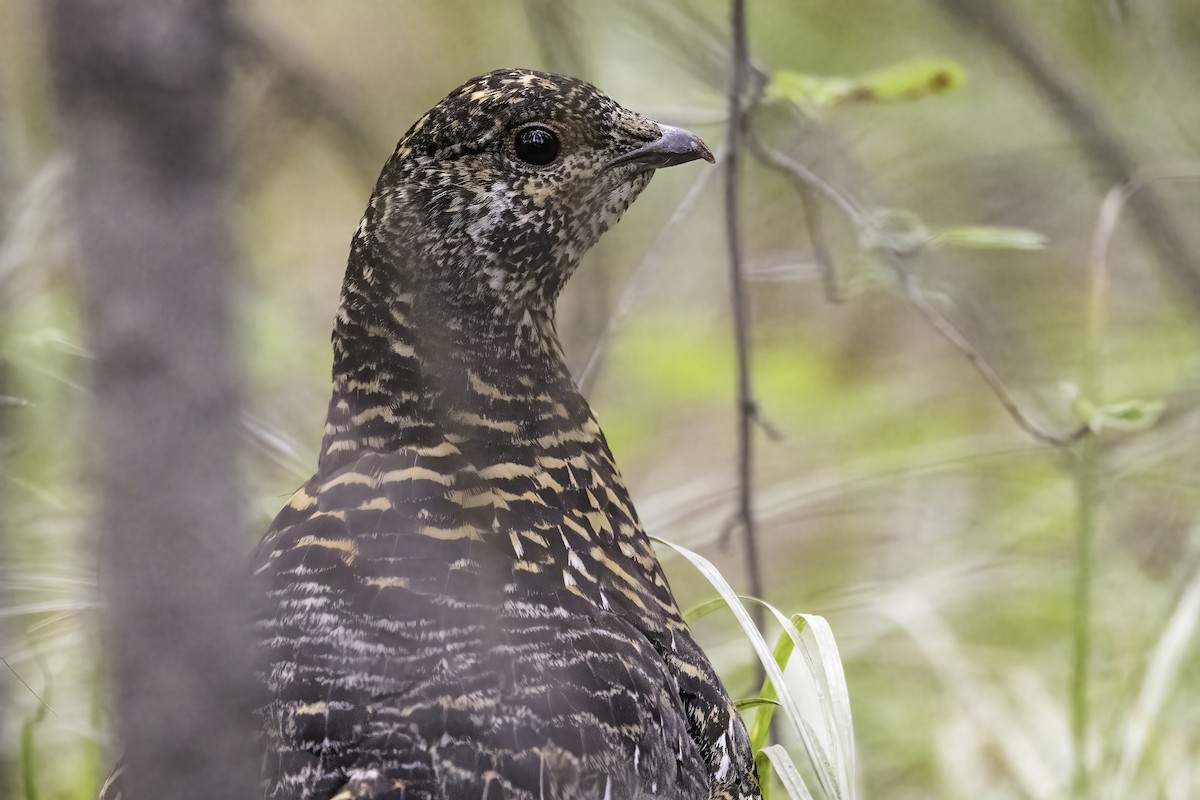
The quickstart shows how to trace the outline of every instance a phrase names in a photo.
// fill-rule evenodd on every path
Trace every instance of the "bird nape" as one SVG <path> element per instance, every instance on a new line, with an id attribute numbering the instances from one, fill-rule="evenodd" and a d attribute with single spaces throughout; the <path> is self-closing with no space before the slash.
<path id="1" fill-rule="evenodd" d="M 281 510 L 254 559 L 261 603 L 256 619 L 263 659 L 265 796 L 282 800 L 630 800 L 634 798 L 758 798 L 759 789 L 746 730 L 732 702 L 684 621 L 594 417 L 566 367 L 553 322 L 556 297 L 584 254 L 648 184 L 655 169 L 713 157 L 698 137 L 626 110 L 586 82 L 514 68 L 487 73 L 460 86 L 410 127 L 384 168 L 353 240 L 333 336 L 333 390 L 317 472 Z M 106 796 L 120 797 L 119 779 L 112 781 Z"/>

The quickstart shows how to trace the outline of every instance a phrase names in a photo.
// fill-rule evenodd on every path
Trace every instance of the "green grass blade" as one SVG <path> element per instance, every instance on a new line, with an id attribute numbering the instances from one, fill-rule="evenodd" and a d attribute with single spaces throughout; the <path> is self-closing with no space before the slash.
<path id="1" fill-rule="evenodd" d="M 753 708 L 758 708 L 766 706 L 771 707 L 776 707 L 780 705 L 777 699 L 765 697 L 751 697 L 734 701 L 735 707 L 739 710 L 747 710 Z"/>
<path id="2" fill-rule="evenodd" d="M 749 733 L 752 749 L 756 752 L 764 746 L 770 730 L 770 724 L 774 711 L 774 707 L 764 706 L 757 711 Z M 781 635 L 773 653 L 773 659 L 782 673 L 786 668 L 787 664 L 794 649 L 793 638 L 785 631 Z M 763 682 L 760 693 L 763 698 L 776 698 L 775 685 L 768 679 Z"/>
<path id="3" fill-rule="evenodd" d="M 782 746 L 775 744 L 763 748 L 760 752 L 770 763 L 771 767 L 792 800 L 813 800 L 813 796 L 807 788 L 799 771 L 787 752 Z"/>
<path id="4" fill-rule="evenodd" d="M 1200 565 L 1193 570 L 1151 655 L 1138 696 L 1129 713 L 1122 736 L 1121 757 L 1112 797 L 1120 798 L 1133 796 L 1132 784 L 1156 721 L 1159 717 L 1195 636 L 1200 615 Z"/>
<path id="5" fill-rule="evenodd" d="M 806 671 L 812 682 L 816 701 L 834 753 L 834 762 L 839 768 L 840 782 L 851 799 L 855 796 L 856 750 L 853 734 L 853 724 L 847 686 L 839 652 L 830 627 L 825 619 L 819 615 L 799 614 L 789 618 L 767 601 L 756 600 L 772 614 L 804 658 Z"/>
<path id="6" fill-rule="evenodd" d="M 737 594 L 711 562 L 695 552 L 653 536 L 655 541 L 674 550 L 693 564 L 725 600 L 756 652 L 769 679 L 774 684 L 780 704 L 796 731 L 813 767 L 816 777 L 827 797 L 837 800 L 847 797 L 853 799 L 853 784 L 844 787 L 838 777 L 838 772 L 820 738 L 802 714 L 797 700 L 790 690 L 764 638 L 753 622 Z"/>
<path id="7" fill-rule="evenodd" d="M 723 597 L 717 597 L 694 606 L 683 613 L 684 621 L 690 625 L 696 621 L 726 607 L 727 603 Z"/>

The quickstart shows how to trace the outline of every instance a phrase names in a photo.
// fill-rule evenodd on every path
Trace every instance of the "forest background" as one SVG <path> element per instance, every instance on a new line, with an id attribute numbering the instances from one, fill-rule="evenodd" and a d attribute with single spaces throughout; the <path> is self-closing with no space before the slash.
<path id="1" fill-rule="evenodd" d="M 560 304 L 559 331 L 651 533 L 709 557 L 738 591 L 760 593 L 780 609 L 824 615 L 836 635 L 853 709 L 860 794 L 893 798 L 1198 797 L 1200 785 L 1200 667 L 1194 633 L 1200 606 L 1200 225 L 1200 9 L 1193 0 L 750 2 L 739 208 L 747 345 L 739 348 L 731 310 L 724 171 L 697 167 L 665 171 L 588 258 Z M 727 158 L 732 30 L 728 5 L 715 0 L 342 3 L 255 0 L 235 7 L 227 127 L 235 370 L 242 400 L 238 459 L 247 549 L 314 465 L 328 393 L 330 327 L 349 243 L 378 169 L 410 122 L 465 78 L 499 66 L 531 66 L 587 78 L 630 108 L 697 132 Z M 0 780 L 6 797 L 93 798 L 114 754 L 100 641 L 96 494 L 103 465 L 90 398 L 93 346 L 84 320 L 71 193 L 73 162 L 56 96 L 46 9 L 22 1 L 0 3 L 0 596 Z M 748 645 L 731 616 L 712 612 L 696 625 L 737 697 L 759 695 Z M 705 602 L 713 587 L 666 549 L 667 571 L 685 607 Z M 746 365 L 757 417 L 744 425 L 738 406 L 739 366 Z M 751 508 L 759 566 L 749 569 L 744 507 Z M 748 430 L 753 484 L 738 475 Z"/>

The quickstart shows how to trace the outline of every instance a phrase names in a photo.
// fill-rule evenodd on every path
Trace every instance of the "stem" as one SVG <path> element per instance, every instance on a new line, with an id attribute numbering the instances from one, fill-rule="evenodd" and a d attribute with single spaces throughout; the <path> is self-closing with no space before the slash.
<path id="1" fill-rule="evenodd" d="M 1072 739 L 1074 752 L 1072 796 L 1080 799 L 1088 796 L 1090 781 L 1087 760 L 1087 738 L 1090 718 L 1089 697 L 1090 684 L 1092 588 L 1094 580 L 1094 547 L 1098 493 L 1098 444 L 1095 437 L 1085 437 L 1076 451 L 1072 463 L 1077 508 L 1076 521 L 1076 570 L 1073 603 L 1071 702 Z M 1086 307 L 1086 338 L 1080 395 L 1092 405 L 1103 401 L 1102 345 L 1109 285 L 1107 263 L 1103 248 L 1096 246 L 1089 262 Z M 1106 201 L 1105 208 L 1116 207 L 1111 213 L 1114 223 L 1120 205 Z"/>
<path id="2" fill-rule="evenodd" d="M 1089 701 L 1091 638 L 1091 599 L 1094 570 L 1093 548 L 1096 526 L 1097 480 L 1097 444 L 1094 437 L 1087 437 L 1080 443 L 1073 461 L 1073 468 L 1077 508 L 1076 521 L 1076 572 L 1074 589 L 1073 608 L 1071 697 L 1071 722 L 1074 753 L 1072 797 L 1083 798 L 1088 795 L 1089 781 L 1086 750 L 1089 721 Z"/>
<path id="3" fill-rule="evenodd" d="M 737 359 L 738 401 L 738 499 L 737 522 L 744 536 L 750 594 L 762 598 L 763 584 L 753 509 L 753 437 L 757 408 L 751 386 L 751 347 L 749 339 L 749 311 L 746 299 L 741 235 L 740 178 L 740 149 L 745 128 L 746 110 L 744 100 L 749 69 L 745 0 L 733 0 L 731 9 L 732 45 L 732 75 L 729 93 L 728 153 L 726 158 L 725 211 L 731 287 L 731 297 Z M 761 629 L 763 622 L 763 610 L 756 606 L 752 611 L 755 624 Z"/>

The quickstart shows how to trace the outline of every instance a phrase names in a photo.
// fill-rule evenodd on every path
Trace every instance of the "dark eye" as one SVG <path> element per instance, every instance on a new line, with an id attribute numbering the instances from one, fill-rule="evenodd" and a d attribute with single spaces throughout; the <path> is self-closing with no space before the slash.
<path id="1" fill-rule="evenodd" d="M 548 164 L 556 158 L 559 152 L 560 146 L 557 135 L 547 127 L 535 125 L 521 129 L 516 135 L 515 142 L 515 152 L 517 157 L 527 163 L 539 166 Z"/>

